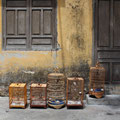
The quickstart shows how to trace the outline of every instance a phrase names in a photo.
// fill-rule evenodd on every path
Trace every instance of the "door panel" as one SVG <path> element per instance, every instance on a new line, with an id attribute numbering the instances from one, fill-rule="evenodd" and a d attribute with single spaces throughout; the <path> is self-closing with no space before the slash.
<path id="1" fill-rule="evenodd" d="M 18 14 L 18 35 L 25 35 L 26 33 L 26 11 L 22 11 L 24 10 L 20 11 L 19 9 Z"/>
<path id="2" fill-rule="evenodd" d="M 51 20 L 52 14 L 51 15 L 52 11 L 50 10 L 44 10 L 44 19 L 43 17 L 44 21 L 44 34 L 47 35 L 51 35 L 52 33 L 51 34 L 52 30 L 51 28 L 52 24 L 51 26 L 52 22 L 52 18 Z"/>
<path id="3" fill-rule="evenodd" d="M 116 0 L 114 2 L 113 10 L 114 8 L 114 24 L 113 22 L 114 26 L 114 32 L 113 30 L 114 34 L 114 45 L 113 43 L 114 47 L 120 47 L 120 1 Z"/>
<path id="4" fill-rule="evenodd" d="M 98 26 L 99 30 L 99 34 L 98 37 L 99 35 L 98 40 L 99 42 L 98 43 L 99 45 L 97 46 L 102 47 L 109 47 L 110 32 L 110 25 L 109 27 L 110 23 L 110 19 L 109 21 L 110 16 L 109 12 L 110 10 L 109 6 L 110 8 L 110 2 L 108 1 L 99 1 L 99 18 L 98 22 L 99 20 Z M 104 29 L 103 27 L 104 25 Z"/>
<path id="5" fill-rule="evenodd" d="M 10 10 L 12 11 L 7 11 L 6 14 L 7 14 L 6 16 L 6 20 L 7 24 L 6 22 L 7 26 L 7 35 L 15 35 L 15 11 Z"/>
<path id="6" fill-rule="evenodd" d="M 7 45 L 25 45 L 26 43 L 26 39 L 23 38 L 19 39 L 8 38 L 7 41 Z"/>
<path id="7" fill-rule="evenodd" d="M 113 68 L 113 79 L 115 82 L 119 82 L 120 80 L 120 63 L 113 63 L 112 70 Z"/>
<path id="8" fill-rule="evenodd" d="M 50 45 L 51 43 L 51 38 L 33 38 L 32 43 L 34 45 Z"/>
<path id="9" fill-rule="evenodd" d="M 105 67 L 106 71 L 106 83 L 116 83 L 120 82 L 120 74 L 119 76 L 120 70 L 120 34 L 120 0 L 96 0 L 95 5 L 95 38 L 94 45 L 95 43 L 94 60 L 94 64 L 98 61 L 100 62 L 103 67 Z"/>
<path id="10" fill-rule="evenodd" d="M 26 0 L 7 0 L 7 7 L 26 7 L 27 5 L 27 4 Z"/>
<path id="11" fill-rule="evenodd" d="M 40 35 L 41 33 L 41 11 L 39 10 L 33 10 L 32 13 L 32 34 L 36 35 Z"/>
<path id="12" fill-rule="evenodd" d="M 105 52 L 101 51 L 99 52 L 98 50 L 98 58 L 101 59 L 120 59 L 120 54 L 119 56 L 120 52 L 119 52 L 111 51 L 113 52 L 109 51 L 103 51 Z"/>
<path id="13" fill-rule="evenodd" d="M 32 6 L 35 7 L 45 7 L 46 6 L 47 7 L 52 6 L 52 1 L 50 0 L 32 0 Z"/>
<path id="14" fill-rule="evenodd" d="M 106 83 L 109 83 L 110 78 L 109 74 L 110 76 L 110 63 L 108 62 L 101 62 L 101 66 L 105 68 L 105 73 L 106 71 L 105 76 Z"/>

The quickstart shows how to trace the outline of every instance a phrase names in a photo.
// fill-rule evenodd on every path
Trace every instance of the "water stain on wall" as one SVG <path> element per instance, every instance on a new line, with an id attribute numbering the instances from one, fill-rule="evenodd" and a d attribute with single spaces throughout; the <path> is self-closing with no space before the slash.
<path id="1" fill-rule="evenodd" d="M 76 47 L 80 49 L 81 50 L 85 50 L 86 46 L 85 45 L 85 34 L 84 27 L 83 18 L 82 20 L 84 13 L 85 6 L 84 4 L 89 1 L 83 0 L 85 1 L 78 0 L 74 0 L 74 1 L 73 3 L 69 2 L 67 8 L 68 8 L 70 12 L 69 13 L 71 17 L 72 23 L 73 23 L 75 27 L 75 31 L 71 36 L 71 40 L 70 38 L 71 42 L 71 45 L 74 47 Z"/>

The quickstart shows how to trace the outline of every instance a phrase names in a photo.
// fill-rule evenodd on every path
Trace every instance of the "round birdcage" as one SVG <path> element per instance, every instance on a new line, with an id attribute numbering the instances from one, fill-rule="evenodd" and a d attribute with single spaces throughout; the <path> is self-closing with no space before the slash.
<path id="1" fill-rule="evenodd" d="M 65 78 L 64 74 L 60 73 L 59 73 L 57 69 L 55 69 L 55 73 L 52 73 L 48 74 L 47 90 L 47 94 L 48 102 L 51 101 L 61 100 L 64 101 L 65 99 Z"/>
<path id="2" fill-rule="evenodd" d="M 96 98 L 100 98 L 103 97 L 104 93 L 104 89 L 105 77 L 105 68 L 100 66 L 100 63 L 98 62 L 95 67 L 91 67 L 90 70 L 90 76 L 89 91 L 89 95 L 91 96 L 92 95 L 96 97 Z"/>

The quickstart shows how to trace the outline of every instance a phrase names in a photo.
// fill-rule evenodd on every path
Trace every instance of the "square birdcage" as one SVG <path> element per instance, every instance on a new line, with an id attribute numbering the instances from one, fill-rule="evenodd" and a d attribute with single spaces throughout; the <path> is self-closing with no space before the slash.
<path id="1" fill-rule="evenodd" d="M 83 107 L 83 103 L 84 93 L 84 79 L 79 77 L 70 77 L 72 78 L 67 78 L 67 83 L 66 98 L 66 102 L 67 108 L 74 106 L 81 107 Z"/>
<path id="2" fill-rule="evenodd" d="M 9 108 L 25 108 L 27 104 L 27 92 L 26 83 L 12 83 L 11 85 L 10 83 L 9 90 Z"/>
<path id="3" fill-rule="evenodd" d="M 102 66 L 101 68 L 99 62 L 98 64 L 97 62 L 96 67 L 91 67 L 90 70 L 90 76 L 89 91 L 89 95 L 92 96 L 96 96 L 94 97 L 99 98 L 103 97 L 104 93 L 104 89 L 105 77 L 105 70 Z"/>
<path id="4" fill-rule="evenodd" d="M 30 107 L 42 107 L 46 108 L 47 106 L 47 84 L 45 84 L 33 83 L 32 85 L 31 83 L 30 90 Z"/>

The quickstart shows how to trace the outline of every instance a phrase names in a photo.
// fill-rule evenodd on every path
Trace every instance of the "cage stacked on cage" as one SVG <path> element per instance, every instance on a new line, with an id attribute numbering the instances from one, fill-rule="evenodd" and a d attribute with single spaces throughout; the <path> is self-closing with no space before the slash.
<path id="1" fill-rule="evenodd" d="M 96 67 L 91 67 L 90 70 L 90 77 L 89 92 L 90 97 L 91 96 L 95 96 L 96 98 L 100 98 L 104 96 L 104 90 L 105 76 L 105 70 L 102 66 L 101 68 L 99 62 L 98 64 L 97 62 Z"/>
<path id="2" fill-rule="evenodd" d="M 84 90 L 84 79 L 83 78 L 75 77 L 70 77 L 72 78 L 67 78 L 67 83 L 66 98 L 66 102 L 67 108 L 71 107 L 72 106 L 78 106 L 78 107 L 82 106 L 83 108 L 83 104 Z"/>
<path id="3" fill-rule="evenodd" d="M 27 104 L 27 94 L 26 83 L 12 83 L 11 85 L 10 83 L 9 90 L 9 108 L 15 108 L 13 107 L 18 108 L 20 107 L 21 108 L 25 108 Z"/>
<path id="4" fill-rule="evenodd" d="M 60 73 L 52 73 L 48 75 L 48 79 L 47 86 L 48 84 L 47 90 L 48 104 L 50 106 L 55 108 L 59 108 L 63 106 L 64 105 L 65 95 L 65 78 L 64 74 Z"/>
<path id="5" fill-rule="evenodd" d="M 31 83 L 30 90 L 30 107 L 42 107 L 46 108 L 47 106 L 47 84 L 41 84 L 33 83 L 32 85 Z"/>

